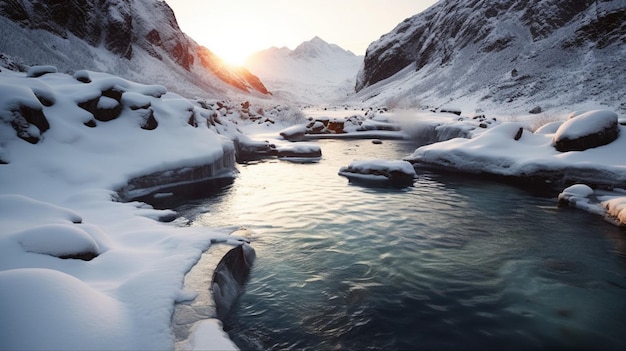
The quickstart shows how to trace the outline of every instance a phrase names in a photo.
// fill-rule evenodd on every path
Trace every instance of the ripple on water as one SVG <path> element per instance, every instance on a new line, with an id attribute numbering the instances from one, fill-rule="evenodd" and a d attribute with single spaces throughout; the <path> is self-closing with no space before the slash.
<path id="1" fill-rule="evenodd" d="M 376 189 L 352 185 L 335 173 L 360 155 L 398 159 L 411 153 L 414 147 L 406 143 L 386 142 L 380 145 L 357 141 L 320 141 L 324 156 L 318 164 L 297 165 L 281 162 L 265 162 L 241 167 L 239 177 L 230 189 L 197 205 L 202 211 L 183 214 L 197 225 L 230 225 L 247 226 L 255 232 L 249 237 L 258 255 L 246 289 L 224 324 L 228 333 L 242 349 L 492 349 L 505 345 L 515 349 L 590 348 L 617 349 L 626 348 L 623 332 L 626 328 L 626 285 L 626 266 L 621 255 L 626 241 L 616 228 L 584 213 L 557 209 L 555 199 L 537 198 L 517 189 L 462 176 L 422 173 L 413 187 L 402 189 Z"/>

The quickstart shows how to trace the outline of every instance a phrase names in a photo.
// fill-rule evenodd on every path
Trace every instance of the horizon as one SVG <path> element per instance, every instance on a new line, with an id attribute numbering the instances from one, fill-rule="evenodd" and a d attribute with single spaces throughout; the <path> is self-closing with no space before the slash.
<path id="1" fill-rule="evenodd" d="M 216 0 L 194 1 L 190 7 L 190 0 L 164 0 L 174 11 L 180 29 L 199 44 L 206 47 L 228 63 L 241 66 L 247 57 L 255 53 L 272 47 L 293 49 L 302 43 L 318 37 L 330 44 L 334 44 L 357 55 L 364 55 L 369 45 L 393 29 L 404 20 L 422 12 L 439 0 L 393 0 L 394 6 L 389 6 L 389 1 L 377 0 L 319 0 L 312 2 L 295 2 L 287 0 L 269 0 L 262 2 L 247 0 L 222 1 Z M 216 32 L 212 28 L 220 28 Z"/>

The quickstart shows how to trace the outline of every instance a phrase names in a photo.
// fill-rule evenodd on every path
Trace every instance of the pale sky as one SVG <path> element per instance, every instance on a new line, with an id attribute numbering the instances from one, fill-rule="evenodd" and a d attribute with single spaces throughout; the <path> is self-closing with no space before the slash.
<path id="1" fill-rule="evenodd" d="M 208 48 L 224 59 L 232 63 L 240 63 L 250 54 L 273 46 L 293 49 L 301 43 L 317 36 L 330 43 L 338 45 L 358 55 L 364 55 L 368 45 L 390 31 L 403 20 L 420 12 L 434 4 L 438 0 L 165 0 L 174 11 L 181 29 L 198 43 Z"/>

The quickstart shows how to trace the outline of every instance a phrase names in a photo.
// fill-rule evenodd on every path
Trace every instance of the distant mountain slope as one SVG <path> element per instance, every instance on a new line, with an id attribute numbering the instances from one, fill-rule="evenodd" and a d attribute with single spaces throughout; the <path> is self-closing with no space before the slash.
<path id="1" fill-rule="evenodd" d="M 347 95 L 352 93 L 357 73 L 362 61 L 362 56 L 358 56 L 334 44 L 330 44 L 318 37 L 302 43 L 292 51 L 286 47 L 278 48 L 274 47 L 255 53 L 248 58 L 244 66 L 259 76 L 275 96 L 296 102 L 307 103 L 327 103 L 342 99 Z"/>
<path id="2" fill-rule="evenodd" d="M 626 112 L 626 65 L 623 60 L 626 50 L 626 0 L 572 1 L 551 0 L 537 1 L 515 0 L 441 0 L 429 9 L 404 21 L 393 30 L 369 46 L 356 82 L 357 98 L 373 104 L 393 103 L 410 105 L 454 102 L 472 104 L 478 108 L 490 106 L 512 111 L 527 111 L 535 106 L 549 108 L 559 105 L 577 105 L 590 101 Z"/>
<path id="3" fill-rule="evenodd" d="M 251 93 L 262 96 L 269 93 L 258 78 L 246 70 L 234 70 L 223 64 L 219 58 L 181 32 L 172 9 L 164 1 L 154 0 L 0 0 L 0 51 L 6 61 L 14 60 L 24 65 L 43 64 L 55 65 L 62 71 L 87 69 L 106 72 L 141 82 L 162 84 L 171 90 L 187 96 L 235 93 Z"/>

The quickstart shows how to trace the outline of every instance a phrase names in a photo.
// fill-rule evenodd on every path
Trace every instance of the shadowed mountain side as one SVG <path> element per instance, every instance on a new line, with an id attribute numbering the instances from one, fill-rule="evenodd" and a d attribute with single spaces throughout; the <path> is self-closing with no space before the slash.
<path id="1" fill-rule="evenodd" d="M 13 61 L 23 65 L 50 64 L 57 66 L 62 72 L 86 69 L 107 72 L 140 82 L 161 84 L 183 95 L 225 94 L 232 91 L 263 96 L 269 93 L 259 79 L 246 70 L 230 68 L 222 64 L 221 60 L 187 36 L 180 30 L 173 11 L 164 1 L 110 0 L 101 1 L 95 0 L 0 0 L 0 51 L 6 60 Z"/>
<path id="2" fill-rule="evenodd" d="M 626 8 L 624 0 L 584 1 L 565 1 L 551 0 L 536 2 L 517 0 L 478 0 L 474 1 L 442 0 L 424 12 L 407 19 L 369 46 L 355 86 L 361 100 L 383 103 L 391 97 L 384 92 L 393 89 L 395 100 L 410 99 L 413 104 L 425 103 L 440 104 L 452 101 L 470 101 L 478 107 L 487 104 L 494 104 L 527 113 L 532 107 L 583 103 L 590 99 L 620 110 L 626 110 L 626 103 L 621 98 L 626 81 L 626 69 L 622 62 L 626 39 Z"/>

